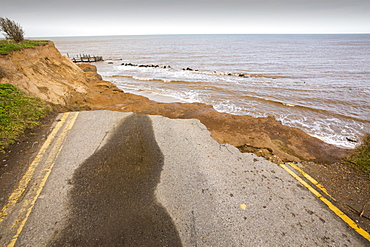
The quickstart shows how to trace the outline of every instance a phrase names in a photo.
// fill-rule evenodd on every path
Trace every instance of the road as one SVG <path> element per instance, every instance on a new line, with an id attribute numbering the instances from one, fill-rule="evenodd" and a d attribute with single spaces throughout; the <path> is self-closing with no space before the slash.
<path id="1" fill-rule="evenodd" d="M 0 225 L 0 246 L 368 246 L 369 242 L 345 223 L 318 198 L 280 166 L 252 154 L 241 153 L 233 146 L 220 144 L 211 138 L 208 130 L 197 120 L 173 120 L 159 116 L 152 116 L 106 111 L 85 112 L 61 114 L 44 145 L 2 210 Z"/>

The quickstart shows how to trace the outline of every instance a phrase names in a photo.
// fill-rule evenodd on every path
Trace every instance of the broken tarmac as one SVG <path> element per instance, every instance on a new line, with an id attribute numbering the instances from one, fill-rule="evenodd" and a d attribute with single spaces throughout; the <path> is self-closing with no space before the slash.
<path id="1" fill-rule="evenodd" d="M 368 246 L 369 242 L 341 220 L 300 183 L 279 166 L 253 154 L 241 153 L 233 146 L 220 144 L 211 138 L 208 130 L 197 120 L 172 120 L 164 117 L 107 111 L 86 112 L 61 114 L 47 140 L 3 209 L 0 222 L 0 246 Z"/>

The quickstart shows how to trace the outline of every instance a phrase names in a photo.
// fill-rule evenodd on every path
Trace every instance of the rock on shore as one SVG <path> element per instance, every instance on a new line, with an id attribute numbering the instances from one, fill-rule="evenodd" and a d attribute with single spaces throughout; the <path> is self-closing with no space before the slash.
<path id="1" fill-rule="evenodd" d="M 95 66 L 87 64 L 75 64 L 69 59 L 61 55 L 51 41 L 47 45 L 23 50 L 0 56 L 0 65 L 6 76 L 0 79 L 0 83 L 11 83 L 30 95 L 38 97 L 47 102 L 70 109 L 91 109 L 96 110 L 101 109 L 125 112 L 133 112 L 152 115 L 160 115 L 172 118 L 181 118 L 186 119 L 195 118 L 200 120 L 211 132 L 214 139 L 221 143 L 228 143 L 237 147 L 243 152 L 251 152 L 267 158 L 277 163 L 284 161 L 296 161 L 307 160 L 325 163 L 331 163 L 339 161 L 349 151 L 325 143 L 318 139 L 310 136 L 300 129 L 284 126 L 278 121 L 271 117 L 263 118 L 256 118 L 249 116 L 240 116 L 216 112 L 212 106 L 199 103 L 161 103 L 150 100 L 146 97 L 125 93 L 110 82 L 104 81 L 98 73 Z"/>

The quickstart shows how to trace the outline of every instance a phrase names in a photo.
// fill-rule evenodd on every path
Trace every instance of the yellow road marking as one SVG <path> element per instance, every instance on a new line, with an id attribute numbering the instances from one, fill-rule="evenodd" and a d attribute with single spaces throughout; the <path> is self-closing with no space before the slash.
<path id="1" fill-rule="evenodd" d="M 14 206 L 19 200 L 22 196 L 28 185 L 36 169 L 43 157 L 47 149 L 53 140 L 60 129 L 64 124 L 69 114 L 70 113 L 64 113 L 60 120 L 56 125 L 44 143 L 33 161 L 30 165 L 28 169 L 20 181 L 17 188 L 10 196 L 7 202 L 3 207 L 0 213 L 0 223 L 4 220 L 9 211 L 11 211 Z"/>
<path id="2" fill-rule="evenodd" d="M 64 141 L 64 139 L 69 130 L 71 126 L 71 122 L 73 126 L 74 120 L 77 116 L 78 115 L 74 115 L 66 127 L 63 129 L 58 138 L 55 142 L 51 150 L 48 155 L 46 160 L 44 164 L 44 168 L 41 173 L 41 176 L 35 178 L 36 181 L 41 180 L 42 180 L 44 176 L 42 173 L 43 172 L 47 171 L 51 171 L 51 168 L 52 164 L 60 152 Z M 26 207 L 31 204 L 30 203 L 31 199 L 25 199 L 22 207 L 20 210 L 20 214 L 21 214 L 27 210 Z M 16 227 L 16 226 L 19 222 L 17 221 L 13 223 L 12 227 Z M 32 192 L 30 192 L 32 198 Z"/>
<path id="3" fill-rule="evenodd" d="M 19 226 L 15 234 L 8 245 L 8 247 L 13 247 L 16 243 L 20 234 L 21 233 L 36 202 L 43 189 L 55 163 L 54 161 L 59 154 L 63 147 L 63 143 L 68 132 L 73 126 L 77 118 L 78 114 L 79 113 L 75 113 L 75 114 L 70 121 L 67 126 L 59 137 L 56 144 L 55 144 L 51 153 L 55 153 L 57 155 L 55 156 L 52 155 L 48 157 L 47 163 L 51 163 L 43 170 L 45 173 L 41 178 L 40 182 L 37 185 L 35 195 L 23 203 L 22 211 L 26 211 L 26 214 L 23 219 L 19 219 L 12 225 L 17 225 L 19 222 Z"/>
<path id="4" fill-rule="evenodd" d="M 328 200 L 324 197 L 316 190 L 301 178 L 291 170 L 285 165 L 284 164 L 280 164 L 280 166 L 298 181 L 308 189 L 323 202 L 328 206 L 330 210 L 331 210 L 352 228 L 362 236 L 369 241 L 370 241 L 370 234 L 363 229 L 359 227 L 356 223 L 335 206 Z"/>
<path id="5" fill-rule="evenodd" d="M 295 169 L 300 173 L 308 180 L 313 184 L 327 195 L 333 200 L 336 201 L 336 199 L 331 196 L 323 186 L 316 181 L 316 180 L 306 173 L 296 165 L 293 163 L 287 163 Z"/>

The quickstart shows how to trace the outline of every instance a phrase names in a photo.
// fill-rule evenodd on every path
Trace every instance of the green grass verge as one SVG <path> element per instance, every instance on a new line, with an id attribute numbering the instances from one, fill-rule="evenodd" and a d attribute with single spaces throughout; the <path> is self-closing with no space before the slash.
<path id="1" fill-rule="evenodd" d="M 9 52 L 19 50 L 25 48 L 29 48 L 34 47 L 39 45 L 43 45 L 48 43 L 48 41 L 25 41 L 18 43 L 17 43 L 13 41 L 1 40 L 0 43 L 0 54 L 8 54 Z"/>
<path id="2" fill-rule="evenodd" d="M 28 128 L 34 127 L 40 124 L 39 119 L 43 117 L 49 111 L 49 107 L 39 99 L 28 96 L 20 91 L 14 86 L 10 84 L 0 84 L 0 152 L 4 152 L 4 148 L 13 143 L 14 143 L 18 136 L 22 133 Z"/>
<path id="3" fill-rule="evenodd" d="M 368 175 L 368 176 L 370 180 L 370 133 L 369 133 L 365 135 L 362 145 L 355 149 L 355 152 L 350 156 L 346 158 L 345 158 L 344 162 L 352 166 L 357 169 L 361 170 L 363 172 Z"/>

